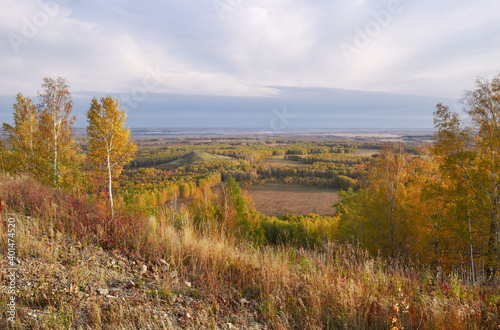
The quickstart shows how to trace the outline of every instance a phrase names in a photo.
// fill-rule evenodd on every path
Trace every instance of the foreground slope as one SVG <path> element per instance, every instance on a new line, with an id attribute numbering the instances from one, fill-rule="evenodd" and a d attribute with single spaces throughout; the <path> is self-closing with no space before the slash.
<path id="1" fill-rule="evenodd" d="M 17 222 L 18 261 L 17 284 L 17 322 L 12 328 L 58 329 L 66 328 L 209 328 L 338 329 L 392 328 L 397 329 L 438 328 L 443 329 L 498 328 L 500 316 L 500 296 L 498 286 L 469 285 L 461 280 L 459 274 L 449 277 L 422 271 L 403 264 L 390 265 L 382 260 L 372 258 L 359 248 L 329 244 L 320 251 L 299 250 L 291 248 L 252 247 L 221 232 L 199 232 L 193 228 L 188 212 L 179 209 L 174 217 L 169 212 L 147 219 L 118 210 L 112 220 L 97 206 L 88 200 L 42 186 L 30 179 L 0 176 L 0 194 L 8 209 L 6 216 L 15 218 Z M 0 234 L 2 291 L 8 283 L 4 246 L 6 234 Z M 0 328 L 7 327 L 7 295 L 1 294 L 0 299 Z"/>
<path id="2" fill-rule="evenodd" d="M 31 225 L 23 226 L 23 240 L 30 246 L 29 253 L 18 259 L 16 267 L 16 280 L 19 292 L 16 298 L 18 305 L 16 328 L 26 328 L 61 329 L 70 327 L 81 328 L 165 329 L 180 328 L 214 328 L 229 329 L 237 326 L 253 329 L 265 328 L 257 321 L 259 312 L 257 302 L 243 299 L 234 303 L 238 308 L 222 307 L 216 320 L 212 315 L 211 301 L 203 297 L 196 285 L 196 281 L 191 282 L 190 275 L 175 270 L 163 259 L 147 261 L 138 257 L 128 256 L 117 250 L 106 251 L 99 247 L 90 245 L 86 246 L 57 231 L 50 233 L 39 231 L 33 224 L 37 224 L 37 220 L 11 215 L 24 222 L 31 221 Z M 0 271 L 3 285 L 8 274 L 8 266 L 6 260 L 1 260 Z M 0 328 L 4 329 L 9 326 L 3 316 L 0 322 Z M 24 232 L 27 228 L 32 234 Z"/>

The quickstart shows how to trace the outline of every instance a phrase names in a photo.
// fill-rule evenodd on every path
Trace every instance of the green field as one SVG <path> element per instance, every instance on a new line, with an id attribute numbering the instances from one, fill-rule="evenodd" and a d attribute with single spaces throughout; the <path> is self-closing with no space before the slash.
<path id="1" fill-rule="evenodd" d="M 225 156 L 217 155 L 205 152 L 197 151 L 193 151 L 172 162 L 152 166 L 153 168 L 167 170 L 171 170 L 181 166 L 191 165 L 198 162 L 219 161 L 233 161 L 235 158 Z"/>

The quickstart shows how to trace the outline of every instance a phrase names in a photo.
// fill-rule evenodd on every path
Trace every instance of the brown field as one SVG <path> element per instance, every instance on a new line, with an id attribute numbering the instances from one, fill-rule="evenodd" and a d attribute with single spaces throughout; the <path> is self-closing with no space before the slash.
<path id="1" fill-rule="evenodd" d="M 296 161 L 286 160 L 285 160 L 283 155 L 279 155 L 275 156 L 271 156 L 265 159 L 262 164 L 264 167 L 268 167 L 277 168 L 285 166 L 292 166 L 296 167 L 303 166 L 302 164 Z"/>
<path id="2" fill-rule="evenodd" d="M 381 153 L 379 149 L 363 149 L 361 148 L 357 150 L 353 155 L 360 156 L 370 156 Z"/>
<path id="3" fill-rule="evenodd" d="M 337 189 L 322 189 L 298 185 L 276 184 L 268 184 L 268 185 L 252 187 L 248 191 L 255 204 L 256 209 L 263 214 L 271 216 L 281 216 L 288 213 L 289 214 L 300 215 L 313 213 L 315 214 L 333 216 L 336 210 L 331 206 L 338 201 Z"/>

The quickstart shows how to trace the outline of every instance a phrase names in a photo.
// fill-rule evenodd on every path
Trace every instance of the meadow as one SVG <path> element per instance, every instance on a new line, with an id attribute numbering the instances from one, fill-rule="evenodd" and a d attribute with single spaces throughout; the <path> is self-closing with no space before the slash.
<path id="1" fill-rule="evenodd" d="M 281 184 L 278 183 L 274 184 L 269 184 L 261 186 L 255 186 L 247 189 L 254 204 L 257 210 L 261 213 L 266 215 L 279 217 L 286 214 L 302 215 L 307 214 L 314 214 L 328 216 L 332 216 L 336 213 L 333 205 L 339 201 L 336 189 L 321 189 L 299 185 Z"/>

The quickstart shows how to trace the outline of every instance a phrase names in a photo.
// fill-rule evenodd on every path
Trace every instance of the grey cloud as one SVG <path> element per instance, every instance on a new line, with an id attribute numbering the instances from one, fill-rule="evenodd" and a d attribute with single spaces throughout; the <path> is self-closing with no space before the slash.
<path id="1" fill-rule="evenodd" d="M 148 91 L 148 98 L 129 113 L 132 126 L 151 126 L 156 118 L 163 118 L 174 126 L 208 124 L 214 127 L 221 125 L 266 126 L 273 108 L 285 106 L 297 113 L 297 120 L 290 125 L 350 125 L 415 126 L 428 127 L 432 125 L 432 112 L 436 101 L 454 100 L 464 89 L 472 87 L 474 78 L 500 70 L 500 2 L 485 0 L 473 2 L 463 0 L 419 1 L 401 0 L 403 11 L 392 17 L 389 25 L 385 27 L 348 64 L 339 47 L 342 42 L 353 43 L 357 29 L 363 30 L 367 23 L 374 20 L 373 13 L 387 8 L 389 0 L 368 1 L 294 0 L 243 0 L 220 20 L 211 0 L 181 1 L 70 1 L 65 7 L 67 12 L 54 18 L 15 55 L 6 36 L 10 31 L 20 32 L 25 17 L 29 18 L 38 10 L 39 2 L 5 1 L 9 12 L 0 13 L 0 61 L 5 64 L 0 68 L 0 93 L 13 100 L 17 91 L 34 96 L 44 76 L 65 76 L 75 92 L 95 91 L 99 94 L 126 95 L 140 83 L 146 73 L 145 68 L 159 66 L 164 73 L 160 85 Z M 86 101 L 75 100 L 77 111 L 84 111 Z M 0 116 L 6 117 L 3 107 Z"/>

